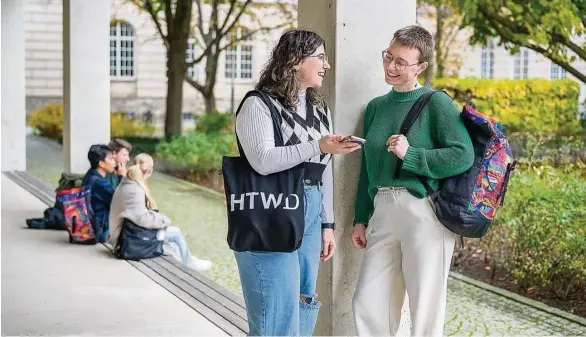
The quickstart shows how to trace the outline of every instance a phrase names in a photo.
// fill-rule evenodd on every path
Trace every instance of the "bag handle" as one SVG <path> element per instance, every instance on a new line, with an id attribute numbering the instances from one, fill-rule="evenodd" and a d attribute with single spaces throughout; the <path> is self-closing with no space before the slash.
<path id="1" fill-rule="evenodd" d="M 269 96 L 264 92 L 260 90 L 253 90 L 248 92 L 242 100 L 236 112 L 236 117 L 239 114 L 243 104 L 250 97 L 259 97 L 263 102 L 269 109 L 271 114 L 273 124 L 273 128 L 275 141 L 275 146 L 284 146 L 284 141 L 280 126 L 281 124 L 281 117 Z M 247 159 L 238 137 L 236 130 L 235 132 L 237 144 L 239 151 L 241 157 Z"/>

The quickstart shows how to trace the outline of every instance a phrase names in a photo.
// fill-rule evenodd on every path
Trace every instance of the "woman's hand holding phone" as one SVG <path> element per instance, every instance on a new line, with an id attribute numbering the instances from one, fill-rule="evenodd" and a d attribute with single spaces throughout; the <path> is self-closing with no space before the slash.
<path id="1" fill-rule="evenodd" d="M 344 137 L 343 142 L 350 142 L 355 143 L 361 145 L 362 145 L 367 142 L 366 141 L 366 140 L 362 138 L 354 136 L 346 136 L 348 137 Z"/>
<path id="2" fill-rule="evenodd" d="M 319 145 L 321 153 L 340 154 L 345 154 L 350 153 L 356 150 L 360 149 L 360 145 L 354 143 L 348 142 L 344 142 L 344 136 L 328 135 L 323 137 L 319 141 Z"/>

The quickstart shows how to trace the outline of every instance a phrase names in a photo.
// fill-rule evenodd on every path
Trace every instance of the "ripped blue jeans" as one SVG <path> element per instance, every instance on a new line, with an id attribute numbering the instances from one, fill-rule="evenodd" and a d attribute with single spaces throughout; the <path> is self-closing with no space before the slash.
<path id="1" fill-rule="evenodd" d="M 303 239 L 301 247 L 296 252 L 288 253 L 256 252 L 235 252 L 236 261 L 238 265 L 249 325 L 249 336 L 312 336 L 321 303 L 316 300 L 316 286 L 321 250 L 321 219 L 320 215 L 322 200 L 322 190 L 316 186 L 305 186 L 304 190 L 305 198 L 305 226 Z"/>

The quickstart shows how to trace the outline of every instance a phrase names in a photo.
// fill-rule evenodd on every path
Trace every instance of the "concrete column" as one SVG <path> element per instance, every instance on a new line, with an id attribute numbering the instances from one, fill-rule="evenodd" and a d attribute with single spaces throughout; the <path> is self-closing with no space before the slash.
<path id="1" fill-rule="evenodd" d="M 26 170 L 26 125 L 25 84 L 25 42 L 23 0 L 2 0 L 1 13 L 1 47 L 2 51 L 1 60 L 1 129 L 2 133 L 1 140 L 2 144 L 1 151 L 1 170 Z"/>
<path id="2" fill-rule="evenodd" d="M 110 136 L 110 86 L 109 63 L 109 34 L 110 12 L 110 0 L 63 0 L 64 86 L 64 133 L 65 171 L 83 174 L 89 167 L 87 152 L 92 144 L 103 143 L 108 143 Z"/>
<path id="3" fill-rule="evenodd" d="M 362 136 L 362 115 L 367 103 L 373 98 L 389 91 L 390 87 L 385 83 L 381 55 L 382 50 L 388 47 L 394 32 L 404 26 L 416 23 L 416 0 L 299 0 L 299 26 L 319 33 L 326 41 L 326 49 L 332 68 L 327 74 L 323 90 L 333 114 L 334 129 L 336 134 Z M 337 227 L 336 232 L 338 251 L 332 262 L 321 265 L 318 286 L 319 299 L 323 302 L 315 335 L 355 335 L 351 304 L 363 254 L 352 247 L 349 236 L 352 230 L 354 204 L 360 167 L 360 152 L 345 156 L 335 156 L 334 161 L 334 202 Z"/>

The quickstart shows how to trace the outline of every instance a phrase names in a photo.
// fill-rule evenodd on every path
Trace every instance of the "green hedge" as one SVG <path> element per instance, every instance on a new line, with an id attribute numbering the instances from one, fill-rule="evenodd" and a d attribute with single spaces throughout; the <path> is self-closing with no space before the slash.
<path id="1" fill-rule="evenodd" d="M 450 95 L 461 106 L 465 104 L 467 92 L 471 93 L 473 103 L 478 111 L 495 118 L 505 126 L 508 132 L 573 134 L 580 133 L 582 128 L 577 118 L 579 107 L 579 84 L 572 80 L 551 80 L 539 79 L 517 80 L 461 79 L 437 79 L 433 81 L 433 88 L 446 90 Z"/>
<path id="2" fill-rule="evenodd" d="M 233 134 L 235 125 L 235 116 L 231 113 L 224 113 L 214 112 L 216 113 L 207 114 L 203 116 L 196 116 L 196 127 L 195 131 L 199 133 L 214 134 Z"/>
<path id="3" fill-rule="evenodd" d="M 170 161 L 179 166 L 180 170 L 192 173 L 211 173 L 221 167 L 222 157 L 226 155 L 234 155 L 238 152 L 234 135 L 226 134 L 213 134 L 197 133 L 193 132 L 185 136 L 177 137 L 169 141 L 160 143 L 157 147 L 157 156 Z"/>
<path id="4" fill-rule="evenodd" d="M 491 230 L 480 242 L 483 251 L 489 252 L 496 263 L 496 267 L 507 270 L 521 288 L 526 289 L 538 287 L 550 289 L 562 299 L 572 292 L 586 288 L 586 164 L 579 162 L 555 168 L 547 165 L 519 167 L 512 176 L 503 209 L 499 213 Z"/>
<path id="5" fill-rule="evenodd" d="M 235 120 L 234 115 L 227 113 L 214 113 L 199 117 L 198 116 L 196 130 L 184 136 L 174 138 L 169 141 L 160 143 L 157 147 L 157 156 L 168 160 L 176 165 L 177 169 L 186 172 L 206 175 L 210 174 L 221 167 L 222 157 L 226 155 L 234 155 L 238 153 L 234 131 L 234 124 Z"/>
<path id="6" fill-rule="evenodd" d="M 144 153 L 155 154 L 158 144 L 163 140 L 160 138 L 148 137 L 132 136 L 122 137 L 132 145 L 133 149 L 131 156 L 134 156 L 140 153 Z"/>

